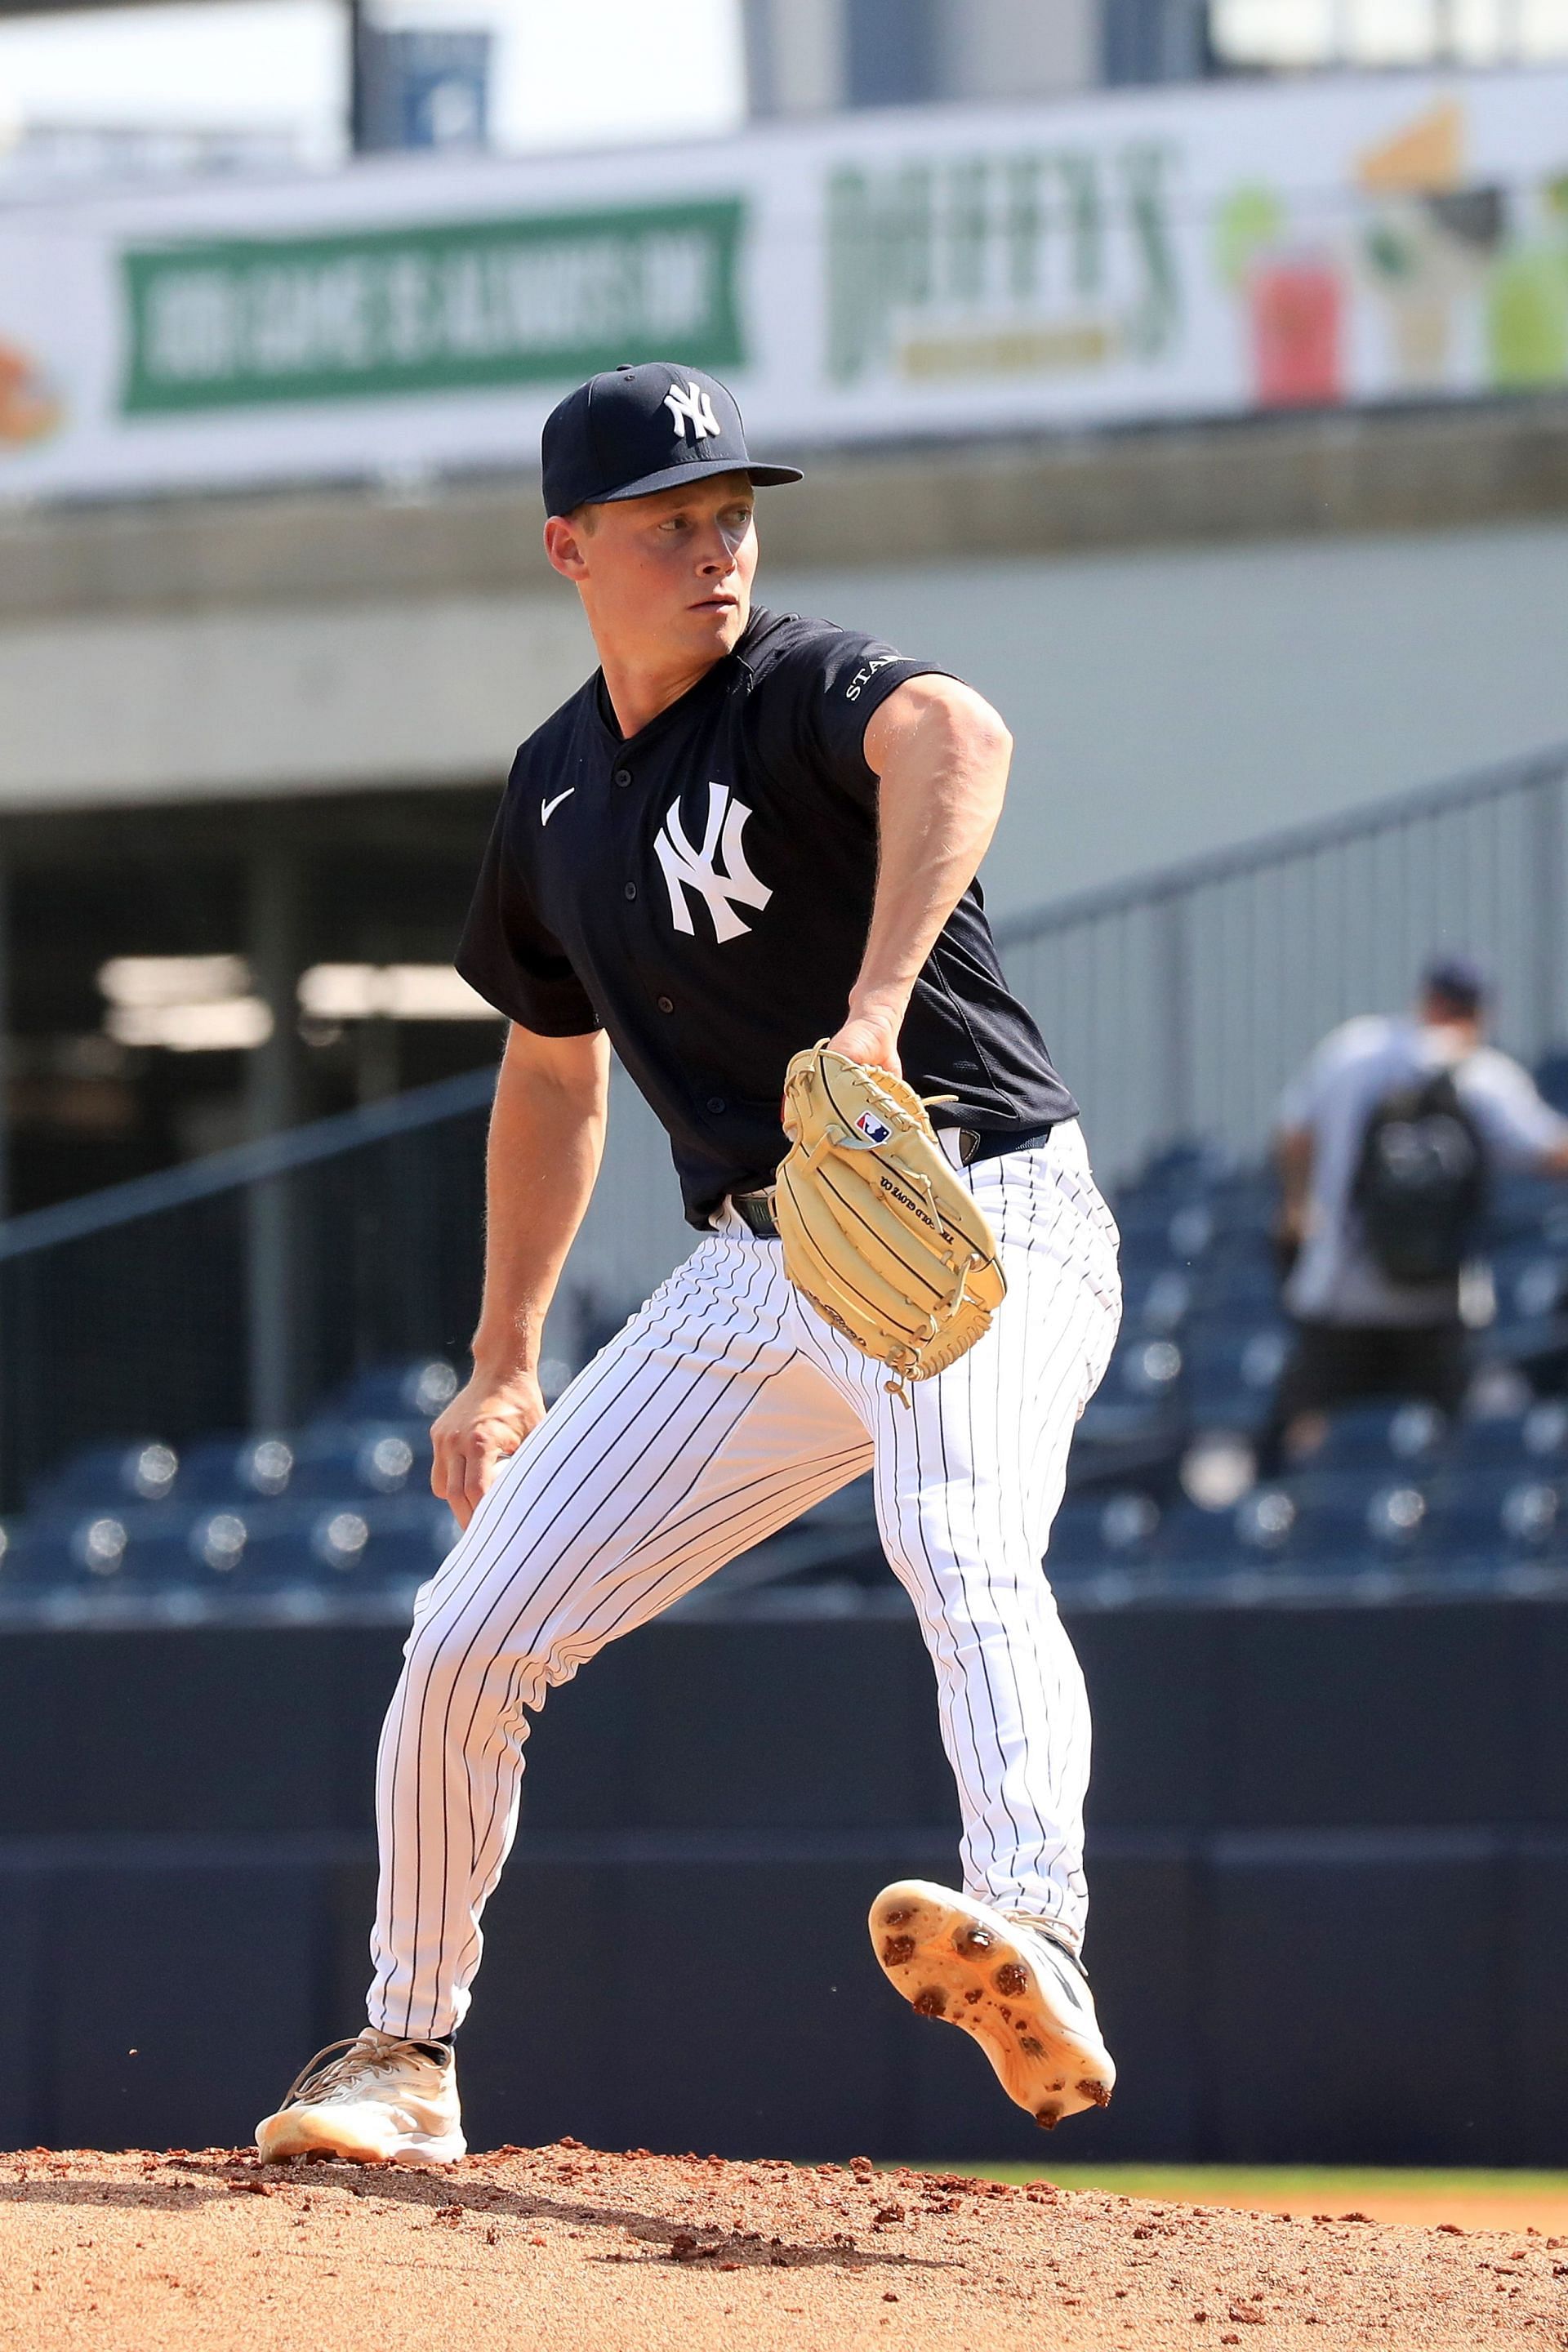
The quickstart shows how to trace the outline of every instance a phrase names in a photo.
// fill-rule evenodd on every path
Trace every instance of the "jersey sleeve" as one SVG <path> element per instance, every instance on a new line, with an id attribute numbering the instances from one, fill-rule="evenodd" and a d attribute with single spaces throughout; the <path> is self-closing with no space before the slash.
<path id="1" fill-rule="evenodd" d="M 1527 1069 L 1500 1051 L 1484 1049 L 1460 1068 L 1456 1079 L 1461 1097 L 1476 1121 L 1500 1166 L 1530 1171 L 1568 1140 L 1568 1122 L 1544 1100 Z"/>
<path id="2" fill-rule="evenodd" d="M 1392 1039 L 1389 1024 L 1382 1016 L 1355 1016 L 1324 1036 L 1283 1090 L 1275 1111 L 1276 1134 L 1311 1129 L 1344 1094 L 1346 1073 L 1360 1068 L 1363 1084 L 1380 1076 Z"/>
<path id="3" fill-rule="evenodd" d="M 541 1035 L 558 1036 L 586 1034 L 601 1027 L 598 1016 L 563 948 L 538 917 L 527 883 L 508 846 L 510 797 L 509 793 L 493 826 L 455 961 L 458 971 L 478 992 L 510 1020 Z"/>
<path id="4" fill-rule="evenodd" d="M 859 800 L 874 801 L 878 780 L 864 758 L 864 735 L 870 717 L 900 684 L 921 675 L 952 675 L 939 663 L 905 656 L 879 638 L 825 623 L 803 630 L 763 679 L 763 751 L 785 761 L 802 760 Z"/>

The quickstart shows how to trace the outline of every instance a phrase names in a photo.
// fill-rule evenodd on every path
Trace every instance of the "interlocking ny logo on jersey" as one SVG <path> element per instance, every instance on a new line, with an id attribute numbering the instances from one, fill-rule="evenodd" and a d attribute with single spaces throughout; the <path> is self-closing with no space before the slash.
<path id="1" fill-rule="evenodd" d="M 686 425 L 689 423 L 693 444 L 704 437 L 719 436 L 721 429 L 709 394 L 689 380 L 684 392 L 674 384 L 667 394 L 664 404 L 671 413 L 678 440 L 684 440 Z"/>
<path id="2" fill-rule="evenodd" d="M 692 844 L 683 826 L 679 799 L 669 807 L 655 846 L 668 887 L 674 927 L 679 931 L 695 937 L 695 929 L 686 892 L 693 892 L 707 904 L 718 943 L 749 933 L 752 927 L 735 913 L 736 904 L 760 910 L 771 900 L 772 889 L 759 882 L 747 866 L 742 846 L 743 829 L 752 811 L 734 798 L 725 785 L 710 780 L 706 831 L 700 849 Z"/>

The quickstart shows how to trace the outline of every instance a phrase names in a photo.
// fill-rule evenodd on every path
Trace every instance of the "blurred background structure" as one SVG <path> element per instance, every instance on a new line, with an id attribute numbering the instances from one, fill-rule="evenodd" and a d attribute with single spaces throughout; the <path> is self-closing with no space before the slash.
<path id="1" fill-rule="evenodd" d="M 984 877 L 1010 968 L 1077 1092 L 1124 1227 L 1128 1321 L 1086 1426 L 1050 1566 L 1087 1659 L 1100 1721 L 1095 1961 L 1126 2087 L 1079 2139 L 1121 2155 L 1568 2163 L 1556 1997 L 1568 1931 L 1568 1810 L 1559 1658 L 1568 1630 L 1568 1213 L 1531 1179 L 1498 1189 L 1471 1411 L 1452 1429 L 1399 1405 L 1342 1416 L 1308 1471 L 1259 1486 L 1250 1454 L 1284 1349 L 1262 1155 L 1279 1087 L 1331 1022 L 1401 1004 L 1429 951 L 1463 947 L 1497 976 L 1500 1036 L 1568 1104 L 1568 0 L 687 0 L 679 19 L 618 0 L 188 0 L 76 10 L 0 5 L 0 1945 L 9 1970 L 0 2133 L 32 2140 L 234 2138 L 358 2003 L 373 1738 L 412 1599 L 451 1533 L 426 1489 L 428 1421 L 458 1378 L 478 1296 L 481 1135 L 500 1030 L 448 961 L 511 748 L 584 674 L 588 638 L 539 549 L 538 426 L 562 389 L 595 366 L 658 353 L 716 366 L 807 482 L 763 501 L 764 598 L 865 625 L 953 666 L 1000 704 L 1019 742 L 1010 807 Z M 938 2157 L 1009 2150 L 988 2086 L 873 1981 L 856 1923 L 879 1873 L 944 1866 L 950 1807 L 916 1639 L 852 1488 L 550 1701 L 472 2026 L 477 2136 Z M 549 1382 L 562 1384 L 686 1246 L 661 1137 L 617 1075 L 608 1162 L 549 1330 Z M 516 2028 L 542 1912 L 587 1937 L 637 1916 L 646 1949 L 543 2045 Z M 733 2012 L 700 2049 L 637 2005 L 675 1971 L 694 1906 L 734 1937 Z"/>

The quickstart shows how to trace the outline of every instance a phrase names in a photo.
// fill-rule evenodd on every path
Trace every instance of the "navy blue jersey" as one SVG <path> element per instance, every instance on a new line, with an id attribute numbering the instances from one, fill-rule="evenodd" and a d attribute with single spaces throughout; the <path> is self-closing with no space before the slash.
<path id="1" fill-rule="evenodd" d="M 787 1146 L 778 1120 L 784 1076 L 791 1055 L 842 1025 L 868 935 L 878 867 L 877 781 L 863 755 L 868 717 L 902 681 L 940 668 L 829 623 L 756 611 L 734 650 L 633 738 L 622 739 L 598 673 L 542 725 L 518 752 L 482 867 L 457 961 L 463 977 L 510 1019 L 547 1036 L 603 1029 L 669 1135 L 689 1221 L 703 1227 L 727 1194 L 768 1183 Z M 906 1077 L 918 1093 L 952 1095 L 933 1118 L 991 1136 L 1033 1131 L 1077 1114 L 1031 1017 L 1005 985 L 976 883 L 950 916 L 917 982 L 899 1041 Z"/>

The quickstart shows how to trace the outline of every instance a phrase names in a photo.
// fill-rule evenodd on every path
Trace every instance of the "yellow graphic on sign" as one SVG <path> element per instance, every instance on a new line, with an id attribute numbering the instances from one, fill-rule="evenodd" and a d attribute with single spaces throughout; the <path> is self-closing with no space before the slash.
<path id="1" fill-rule="evenodd" d="M 1361 153 L 1357 175 L 1362 186 L 1370 190 L 1428 193 L 1457 188 L 1463 179 L 1465 129 L 1462 104 L 1455 99 L 1440 102 L 1383 142 Z"/>

